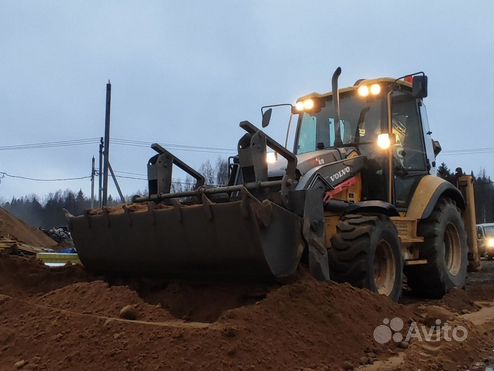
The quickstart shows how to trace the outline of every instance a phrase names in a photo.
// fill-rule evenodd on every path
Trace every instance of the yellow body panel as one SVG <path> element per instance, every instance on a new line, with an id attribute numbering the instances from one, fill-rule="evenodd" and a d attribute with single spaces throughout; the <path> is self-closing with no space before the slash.
<path id="1" fill-rule="evenodd" d="M 425 175 L 420 181 L 410 202 L 409 207 L 406 213 L 406 218 L 419 220 L 421 219 L 435 192 L 442 184 L 447 183 L 447 181 L 439 177 L 430 175 Z"/>
<path id="2" fill-rule="evenodd" d="M 475 206 L 474 189 L 473 184 L 474 180 L 472 176 L 461 176 L 458 181 L 460 189 L 466 201 L 466 206 L 464 216 L 465 229 L 468 237 L 469 255 L 469 270 L 473 271 L 477 271 L 481 269 L 480 255 L 478 247 L 476 229 L 476 219 Z"/>

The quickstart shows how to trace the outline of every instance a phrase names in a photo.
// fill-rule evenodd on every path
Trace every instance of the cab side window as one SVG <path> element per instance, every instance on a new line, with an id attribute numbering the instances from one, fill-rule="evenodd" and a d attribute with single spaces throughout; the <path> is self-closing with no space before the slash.
<path id="1" fill-rule="evenodd" d="M 395 150 L 395 157 L 397 160 L 397 165 L 407 170 L 414 171 L 426 171 L 426 157 L 423 134 L 418 113 L 416 99 L 407 94 L 400 94 L 393 97 L 392 106 L 392 115 L 393 133 L 396 139 Z"/>

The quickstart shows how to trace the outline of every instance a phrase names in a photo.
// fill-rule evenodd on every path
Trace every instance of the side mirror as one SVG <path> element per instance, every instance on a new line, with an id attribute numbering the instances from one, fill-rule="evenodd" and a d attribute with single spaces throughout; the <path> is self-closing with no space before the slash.
<path id="1" fill-rule="evenodd" d="M 432 140 L 433 151 L 435 156 L 436 157 L 442 150 L 442 148 L 439 141 L 435 140 Z"/>
<path id="2" fill-rule="evenodd" d="M 427 87 L 428 83 L 428 79 L 426 75 L 417 75 L 413 77 L 412 88 L 412 95 L 417 98 L 423 98 L 427 97 L 428 90 Z"/>
<path id="3" fill-rule="evenodd" d="M 263 112 L 262 117 L 262 127 L 264 128 L 268 126 L 269 125 L 272 113 L 272 108 L 270 108 Z"/>

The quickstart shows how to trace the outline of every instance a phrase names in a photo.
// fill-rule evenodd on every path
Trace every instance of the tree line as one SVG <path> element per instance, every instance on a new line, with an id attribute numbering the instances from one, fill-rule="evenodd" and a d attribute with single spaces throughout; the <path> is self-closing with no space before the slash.
<path id="1" fill-rule="evenodd" d="M 490 177 L 486 175 L 486 170 L 483 169 L 475 176 L 472 170 L 470 174 L 474 179 L 474 188 L 475 200 L 476 218 L 478 224 L 485 223 L 492 223 L 494 220 L 494 184 Z M 454 172 L 448 168 L 448 167 L 443 161 L 437 169 L 437 175 L 444 179 L 448 180 L 456 186 L 456 177 L 465 174 L 459 167 Z"/>
<path id="2" fill-rule="evenodd" d="M 60 191 L 49 194 L 43 202 L 35 195 L 13 198 L 8 202 L 2 203 L 2 207 L 30 225 L 48 229 L 52 227 L 66 225 L 66 219 L 64 209 L 74 215 L 80 215 L 91 206 L 90 200 L 80 189 L 77 193 L 70 190 Z M 477 223 L 493 222 L 494 218 L 494 186 L 491 178 L 487 176 L 485 170 L 481 170 L 476 176 L 471 172 L 475 179 L 474 185 L 476 205 Z M 206 185 L 226 185 L 228 180 L 228 161 L 219 158 L 213 166 L 209 160 L 200 165 L 199 172 L 205 177 Z M 172 184 L 172 192 L 179 192 L 191 190 L 196 182 L 188 176 L 184 179 L 176 179 Z M 446 164 L 442 163 L 438 168 L 437 175 L 455 184 L 458 171 L 454 172 L 450 170 Z M 114 198 L 110 195 L 108 201 L 109 205 L 115 205 L 119 203 L 119 199 Z"/>

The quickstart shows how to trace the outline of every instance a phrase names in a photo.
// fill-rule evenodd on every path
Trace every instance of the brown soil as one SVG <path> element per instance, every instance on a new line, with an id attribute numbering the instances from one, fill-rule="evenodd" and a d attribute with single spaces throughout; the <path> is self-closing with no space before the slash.
<path id="1" fill-rule="evenodd" d="M 463 313 L 473 311 L 480 309 L 480 306 L 475 303 L 467 292 L 463 289 L 453 289 L 449 292 L 442 298 L 441 303 L 449 308 L 450 308 L 457 312 Z"/>
<path id="2" fill-rule="evenodd" d="M 65 267 L 61 269 L 49 269 L 32 260 L 0 254 L 0 318 L 0 370 L 26 369 L 73 370 L 134 370 L 221 370 L 230 369 L 275 370 L 284 369 L 303 370 L 352 369 L 360 367 L 373 367 L 373 361 L 385 362 L 394 357 L 400 358 L 394 369 L 456 369 L 469 367 L 486 358 L 492 345 L 492 323 L 484 323 L 483 312 L 476 312 L 481 303 L 471 303 L 467 292 L 453 293 L 433 305 L 416 302 L 405 305 L 396 303 L 375 294 L 346 285 L 318 282 L 303 271 L 294 283 L 282 285 L 202 285 L 179 282 L 166 284 L 134 283 L 127 285 L 110 285 L 87 274 L 78 267 Z M 466 326 L 470 332 L 466 342 L 433 344 L 413 342 L 405 349 L 397 343 L 379 344 L 373 338 L 373 330 L 385 320 L 395 317 L 424 324 L 437 317 Z M 137 317 L 134 321 L 119 317 L 122 307 L 131 305 Z M 462 316 L 462 304 L 469 313 Z"/>
<path id="3" fill-rule="evenodd" d="M 0 237 L 10 237 L 27 244 L 39 247 L 52 247 L 58 244 L 54 241 L 43 232 L 28 225 L 11 214 L 4 209 L 0 207 Z"/>
<path id="4" fill-rule="evenodd" d="M 492 301 L 494 297 L 494 285 L 491 281 L 490 283 L 481 283 L 474 286 L 469 287 L 468 290 L 469 297 L 473 300 L 480 301 Z M 494 281 L 494 275 L 492 278 L 493 278 Z"/>
<path id="5" fill-rule="evenodd" d="M 267 285 L 229 284 L 206 284 L 173 282 L 160 288 L 153 287 L 151 290 L 147 285 L 138 285 L 137 289 L 144 300 L 152 304 L 158 304 L 167 310 L 177 318 L 189 321 L 208 322 L 210 323 L 215 321 L 227 310 L 247 305 L 254 304 L 258 301 L 264 299 L 268 291 L 272 290 L 272 286 Z"/>
<path id="6" fill-rule="evenodd" d="M 101 281 L 94 281 L 92 282 L 81 282 L 72 284 L 50 292 L 39 298 L 36 302 L 41 305 L 78 313 L 96 315 L 110 317 L 118 317 L 122 308 L 128 305 L 133 307 L 137 315 L 137 320 L 154 321 L 164 321 L 174 319 L 169 313 L 163 310 L 159 306 L 147 304 L 139 297 L 137 293 L 124 286 L 109 286 L 108 283 Z"/>
<path id="7" fill-rule="evenodd" d="M 76 282 L 86 281 L 92 279 L 90 275 L 86 273 L 81 266 L 67 266 L 48 269 L 42 262 L 29 257 L 24 257 L 12 256 L 5 254 L 0 254 L 0 294 L 20 297 L 24 297 L 39 294 L 43 294 L 49 292 Z"/>

